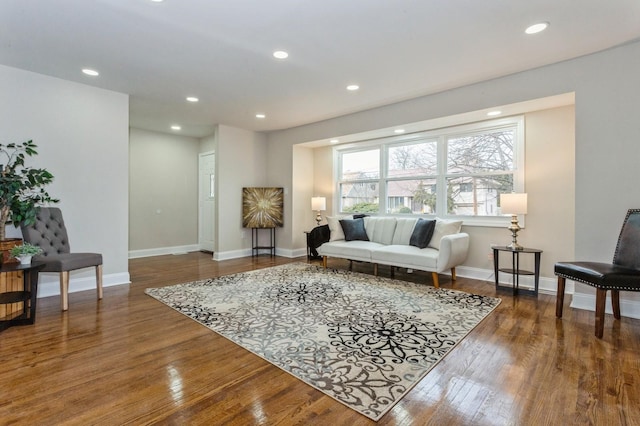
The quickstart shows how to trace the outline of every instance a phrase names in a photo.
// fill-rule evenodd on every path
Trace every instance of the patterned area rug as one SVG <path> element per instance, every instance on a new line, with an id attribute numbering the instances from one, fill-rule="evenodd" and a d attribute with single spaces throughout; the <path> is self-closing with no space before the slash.
<path id="1" fill-rule="evenodd" d="M 222 277 L 160 288 L 146 288 L 146 293 L 270 362 L 349 407 L 374 420 L 381 418 L 460 341 L 500 303 L 499 299 L 346 271 L 333 270 L 301 263 L 294 263 Z"/>

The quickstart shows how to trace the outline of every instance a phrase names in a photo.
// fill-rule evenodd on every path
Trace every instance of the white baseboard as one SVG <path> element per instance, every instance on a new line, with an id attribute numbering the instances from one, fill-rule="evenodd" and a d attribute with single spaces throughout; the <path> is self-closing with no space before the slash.
<path id="1" fill-rule="evenodd" d="M 60 295 L 59 273 L 53 273 L 41 272 L 39 275 L 38 294 L 38 298 Z M 96 281 L 94 273 L 90 276 L 74 278 L 70 278 L 69 285 L 69 291 L 70 293 L 88 290 L 96 290 Z M 130 285 L 130 277 L 128 272 L 103 275 L 103 288 L 118 285 Z"/>
<path id="2" fill-rule="evenodd" d="M 582 309 L 591 311 L 595 311 L 595 304 L 596 298 L 594 294 L 574 293 L 570 307 L 578 309 Z M 620 302 L 620 310 L 622 316 L 631 318 L 640 319 L 640 302 L 630 300 L 626 300 L 621 297 Z M 605 307 L 605 312 L 611 314 L 613 313 L 610 297 L 608 295 Z"/>
<path id="3" fill-rule="evenodd" d="M 495 285 L 494 269 L 489 270 L 462 266 L 456 267 L 456 275 L 459 276 L 488 282 L 493 285 Z M 543 294 L 556 295 L 557 291 L 557 278 L 539 277 L 539 292 Z M 534 290 L 534 280 L 533 276 L 521 276 L 519 280 L 519 287 L 529 290 Z M 507 286 L 511 286 L 513 281 L 511 274 L 500 273 L 500 279 L 499 284 Z M 568 280 L 565 290 L 565 294 L 574 294 L 574 283 Z"/>
<path id="4" fill-rule="evenodd" d="M 176 255 L 181 254 L 185 254 L 191 252 L 199 251 L 200 249 L 199 245 L 195 244 L 194 245 L 190 245 L 169 247 L 165 247 L 149 249 L 135 250 L 129 251 L 128 255 L 129 259 L 173 254 Z"/>
<path id="5" fill-rule="evenodd" d="M 243 250 L 238 250 L 223 252 L 215 252 L 213 258 L 214 260 L 218 261 L 234 259 L 239 258 L 252 256 L 252 249 L 241 249 Z M 289 249 L 284 249 L 276 248 L 276 256 L 291 258 L 306 256 L 306 249 L 297 249 L 293 250 Z M 265 250 L 259 250 L 261 255 L 265 254 Z"/>
<path id="6" fill-rule="evenodd" d="M 571 308 L 581 309 L 591 311 L 595 311 L 595 294 L 575 293 L 575 281 L 566 280 L 565 295 L 572 295 Z M 456 275 L 463 277 L 486 281 L 495 286 L 493 270 L 474 268 L 460 266 L 456 268 Z M 626 300 L 621 297 L 621 315 L 625 317 L 640 319 L 640 301 Z M 557 278 L 544 277 L 540 277 L 539 284 L 539 292 L 543 294 L 547 294 L 555 296 L 557 293 Z M 520 277 L 520 286 L 529 289 L 533 289 L 533 277 L 529 276 Z M 500 284 L 511 285 L 512 281 L 512 276 L 501 272 L 500 277 Z M 606 308 L 606 313 L 613 314 L 611 306 L 610 297 L 607 297 Z"/>
<path id="7" fill-rule="evenodd" d="M 200 250 L 198 245 L 188 245 L 153 249 L 130 251 L 129 258 L 134 258 L 173 254 L 181 254 Z M 573 281 L 567 280 L 565 291 L 565 295 L 572 295 L 572 301 L 570 307 L 584 310 L 595 311 L 595 295 L 580 293 L 575 293 L 575 285 Z M 457 266 L 456 271 L 457 276 L 485 281 L 490 285 L 495 285 L 493 269 L 485 269 L 462 266 Z M 214 252 L 213 260 L 220 261 L 252 256 L 252 249 L 242 249 L 224 252 Z M 621 311 L 623 316 L 640 319 L 640 302 L 628 300 L 621 298 Z M 557 277 L 539 277 L 539 290 L 540 294 L 557 295 Z M 81 278 L 70 281 L 70 292 L 95 289 L 95 278 Z M 56 277 L 55 282 L 40 282 L 39 286 L 38 297 L 45 297 L 59 294 L 59 285 Z M 130 283 L 128 273 L 121 274 L 114 274 L 112 278 L 104 277 L 103 287 Z M 276 249 L 276 255 L 289 258 L 303 257 L 307 254 L 305 248 L 295 249 Z M 519 284 L 522 289 L 534 289 L 534 283 L 533 276 L 521 276 Z M 512 275 L 500 272 L 500 285 L 512 286 Z M 607 298 L 606 313 L 612 313 L 610 299 Z"/>
<path id="8" fill-rule="evenodd" d="M 238 250 L 235 250 L 223 252 L 216 251 L 213 256 L 213 260 L 220 261 L 240 258 L 245 257 L 251 257 L 252 253 L 252 249 L 242 249 Z"/>

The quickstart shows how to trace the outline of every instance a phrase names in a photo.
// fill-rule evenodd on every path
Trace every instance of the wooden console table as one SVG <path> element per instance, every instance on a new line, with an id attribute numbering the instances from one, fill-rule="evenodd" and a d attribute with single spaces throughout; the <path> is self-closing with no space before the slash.
<path id="1" fill-rule="evenodd" d="M 36 310 L 37 292 L 39 271 L 46 265 L 40 262 L 34 262 L 27 265 L 22 265 L 18 263 L 0 264 L 0 282 L 5 283 L 0 288 L 0 304 L 2 315 L 0 318 L 0 331 L 15 325 L 20 325 L 33 324 L 36 316 Z M 16 277 L 22 276 L 22 283 L 21 288 L 17 288 L 11 279 Z"/>

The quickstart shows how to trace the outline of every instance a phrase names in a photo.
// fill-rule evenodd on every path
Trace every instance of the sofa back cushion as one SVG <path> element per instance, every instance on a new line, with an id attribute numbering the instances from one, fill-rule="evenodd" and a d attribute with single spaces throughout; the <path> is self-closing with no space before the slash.
<path id="1" fill-rule="evenodd" d="M 327 216 L 326 219 L 330 230 L 330 234 L 329 241 L 345 240 L 345 236 L 341 225 L 339 221 L 342 219 L 352 219 L 354 216 Z"/>
<path id="2" fill-rule="evenodd" d="M 369 240 L 378 243 L 386 245 L 392 244 L 393 239 L 396 226 L 396 217 L 373 217 L 369 216 L 364 218 L 364 224 Z"/>
<path id="3" fill-rule="evenodd" d="M 428 247 L 434 248 L 440 250 L 440 242 L 443 236 L 459 233 L 461 231 L 462 221 L 448 220 L 444 220 L 436 217 L 436 223 L 433 235 L 429 243 Z"/>
<path id="4" fill-rule="evenodd" d="M 410 245 L 423 249 L 427 247 L 430 242 L 434 232 L 436 221 L 434 220 L 429 220 L 420 218 L 415 225 L 414 229 L 410 238 Z"/>
<path id="5" fill-rule="evenodd" d="M 414 217 L 415 218 L 397 218 L 396 223 L 396 229 L 393 237 L 392 244 L 397 245 L 409 245 L 411 236 L 418 219 Z"/>
<path id="6" fill-rule="evenodd" d="M 339 222 L 342 227 L 345 237 L 345 241 L 354 241 L 358 240 L 363 241 L 369 241 L 364 225 L 364 221 L 362 217 L 357 219 L 341 219 Z"/>

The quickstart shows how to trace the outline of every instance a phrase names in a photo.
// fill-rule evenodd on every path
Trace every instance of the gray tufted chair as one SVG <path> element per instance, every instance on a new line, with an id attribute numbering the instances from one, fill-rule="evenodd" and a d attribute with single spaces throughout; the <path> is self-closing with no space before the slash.
<path id="1" fill-rule="evenodd" d="M 612 308 L 615 319 L 621 319 L 619 296 L 619 291 L 640 291 L 640 209 L 629 209 L 625 218 L 617 243 L 612 263 L 605 263 L 584 261 L 578 262 L 560 262 L 555 264 L 555 273 L 558 277 L 558 285 L 556 307 L 556 316 L 560 319 L 562 316 L 565 286 L 566 279 L 589 285 L 596 288 L 595 336 L 599 338 L 603 336 L 606 295 L 607 291 L 611 291 Z"/>
<path id="2" fill-rule="evenodd" d="M 43 253 L 33 258 L 34 261 L 44 262 L 45 266 L 40 272 L 58 272 L 60 276 L 61 307 L 63 311 L 68 310 L 68 298 L 69 276 L 70 271 L 90 267 L 96 267 L 97 297 L 101 300 L 103 295 L 102 284 L 102 255 L 97 253 L 71 253 L 68 236 L 60 209 L 51 207 L 43 207 L 38 210 L 35 224 L 27 227 L 21 226 L 24 241 L 42 248 Z"/>

